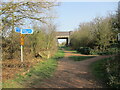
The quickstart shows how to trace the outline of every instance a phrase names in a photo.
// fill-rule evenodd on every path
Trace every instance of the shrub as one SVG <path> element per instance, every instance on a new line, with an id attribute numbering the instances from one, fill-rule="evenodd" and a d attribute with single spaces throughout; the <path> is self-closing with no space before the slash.
<path id="1" fill-rule="evenodd" d="M 86 55 L 90 54 L 90 50 L 92 50 L 88 47 L 81 47 L 76 50 L 82 54 L 88 54 Z"/>
<path id="2" fill-rule="evenodd" d="M 116 56 L 107 61 L 106 68 L 106 70 L 108 74 L 109 83 L 108 83 L 110 86 L 116 88 L 114 87 L 119 88 L 120 88 L 120 60 L 119 62 L 120 58 L 120 55 L 119 55 L 117 56 Z"/>
<path id="3" fill-rule="evenodd" d="M 120 60 L 119 62 L 120 58 L 120 55 L 117 56 L 116 56 L 109 58 L 103 59 L 95 62 L 91 64 L 92 71 L 95 76 L 96 76 L 100 81 L 101 79 L 104 84 L 105 85 L 106 85 L 113 88 L 120 88 Z"/>
<path id="4" fill-rule="evenodd" d="M 90 54 L 95 55 L 93 54 L 104 55 L 109 55 L 116 54 L 120 51 L 119 50 L 118 48 L 109 48 L 104 51 L 97 49 L 92 49 L 90 50 Z"/>

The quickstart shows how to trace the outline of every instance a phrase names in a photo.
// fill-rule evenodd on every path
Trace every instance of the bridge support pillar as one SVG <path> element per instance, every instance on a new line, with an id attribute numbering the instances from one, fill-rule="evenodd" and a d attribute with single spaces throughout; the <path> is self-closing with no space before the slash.
<path id="1" fill-rule="evenodd" d="M 70 44 L 70 38 L 67 38 L 66 41 L 66 46 L 69 46 Z"/>

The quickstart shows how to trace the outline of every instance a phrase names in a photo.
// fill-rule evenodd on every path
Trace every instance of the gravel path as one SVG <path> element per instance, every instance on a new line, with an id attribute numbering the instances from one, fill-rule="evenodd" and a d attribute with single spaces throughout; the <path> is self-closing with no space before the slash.
<path id="1" fill-rule="evenodd" d="M 54 76 L 48 79 L 43 80 L 43 81 L 40 85 L 39 83 L 35 85 L 34 84 L 34 88 L 102 88 L 103 86 L 97 81 L 96 81 L 94 77 L 91 73 L 89 66 L 91 63 L 97 60 L 101 60 L 99 59 L 110 57 L 108 56 L 99 56 L 92 58 L 82 61 L 74 61 L 69 59 L 68 56 L 84 56 L 80 54 L 76 54 L 70 51 L 65 51 L 65 57 L 59 60 L 58 65 L 57 71 L 55 72 Z"/>

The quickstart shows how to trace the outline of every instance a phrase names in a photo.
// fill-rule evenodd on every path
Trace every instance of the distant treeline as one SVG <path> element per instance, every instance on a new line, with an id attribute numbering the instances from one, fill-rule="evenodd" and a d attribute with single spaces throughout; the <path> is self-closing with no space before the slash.
<path id="1" fill-rule="evenodd" d="M 96 54 L 98 55 L 113 54 L 116 56 L 102 60 L 99 61 L 93 64 L 94 68 L 95 66 L 95 71 L 99 76 L 98 80 L 99 79 L 101 74 L 101 80 L 109 87 L 116 88 L 120 88 L 120 41 L 118 41 L 118 33 L 120 33 L 120 1 L 119 4 L 119 8 L 116 14 L 111 14 L 104 18 L 98 17 L 91 21 L 92 22 L 84 23 L 80 24 L 78 28 L 75 30 L 71 36 L 71 46 L 72 48 L 77 50 L 79 53 L 84 54 Z M 99 71 L 100 70 L 102 71 Z"/>
<path id="2" fill-rule="evenodd" d="M 78 27 L 74 32 L 71 37 L 71 47 L 78 50 L 82 48 L 87 48 L 85 47 L 92 49 L 90 52 L 96 54 L 94 53 L 101 52 L 107 52 L 105 51 L 109 52 L 117 50 L 116 49 L 116 47 L 118 47 L 120 43 L 120 41 L 118 41 L 118 35 L 116 34 L 120 33 L 120 24 L 119 19 L 120 15 L 118 11 L 117 14 L 111 15 L 113 14 L 106 16 L 108 17 L 101 18 L 103 17 L 98 17 L 93 20 L 92 21 L 87 23 L 83 23 L 79 25 L 79 29 Z"/>

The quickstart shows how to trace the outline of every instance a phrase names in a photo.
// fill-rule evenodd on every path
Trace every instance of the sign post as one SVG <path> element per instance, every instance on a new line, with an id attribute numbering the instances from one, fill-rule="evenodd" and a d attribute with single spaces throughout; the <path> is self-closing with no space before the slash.
<path id="1" fill-rule="evenodd" d="M 20 34 L 21 38 L 21 62 L 23 62 L 23 48 L 24 42 L 24 38 L 23 34 Z"/>
<path id="2" fill-rule="evenodd" d="M 17 27 L 15 28 L 15 32 L 16 32 L 20 33 L 21 31 L 21 29 Z"/>
<path id="3" fill-rule="evenodd" d="M 22 29 L 21 32 L 21 34 L 33 34 L 33 30 L 31 29 Z"/>
<path id="4" fill-rule="evenodd" d="M 16 32 L 20 33 L 20 37 L 21 49 L 21 62 L 23 62 L 23 52 L 24 40 L 24 34 L 33 34 L 33 30 L 31 29 L 21 29 L 17 27 L 16 26 L 15 32 Z"/>
<path id="5" fill-rule="evenodd" d="M 23 62 L 23 45 L 21 45 L 21 62 Z"/>

